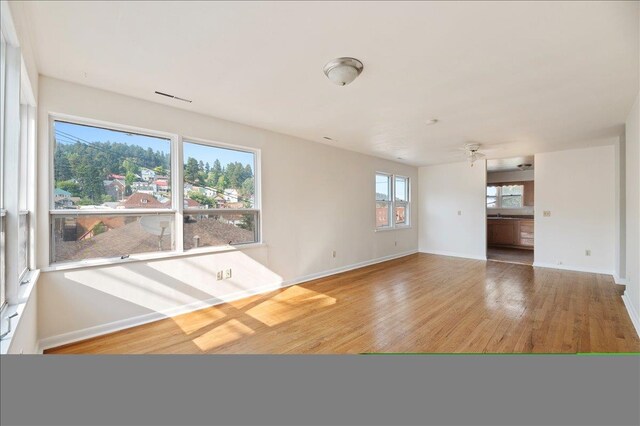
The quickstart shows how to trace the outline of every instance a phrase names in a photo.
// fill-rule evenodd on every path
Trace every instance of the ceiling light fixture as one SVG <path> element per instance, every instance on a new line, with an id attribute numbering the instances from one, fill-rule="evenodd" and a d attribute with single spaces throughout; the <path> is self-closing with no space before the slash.
<path id="1" fill-rule="evenodd" d="M 522 171 L 529 170 L 532 166 L 532 164 L 530 163 L 525 163 L 517 165 L 517 168 L 521 170 Z"/>
<path id="2" fill-rule="evenodd" d="M 427 124 L 428 126 L 437 124 L 439 121 L 438 119 L 434 118 L 435 119 L 431 119 L 426 122 L 426 126 Z"/>
<path id="3" fill-rule="evenodd" d="M 322 137 L 326 140 L 333 141 L 333 139 L 327 136 Z"/>
<path id="4" fill-rule="evenodd" d="M 341 57 L 328 62 L 324 67 L 324 73 L 333 83 L 342 86 L 344 86 L 350 83 L 361 74 L 363 67 L 362 62 L 357 59 L 349 57 Z"/>

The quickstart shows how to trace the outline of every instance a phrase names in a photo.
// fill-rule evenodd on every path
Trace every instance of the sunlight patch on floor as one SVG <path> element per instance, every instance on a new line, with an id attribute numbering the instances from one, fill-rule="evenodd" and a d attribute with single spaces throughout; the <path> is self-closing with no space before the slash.
<path id="1" fill-rule="evenodd" d="M 208 351 L 220 346 L 253 334 L 255 333 L 255 331 L 241 322 L 235 319 L 231 319 L 223 324 L 209 331 L 194 339 L 193 338 L 193 343 L 197 345 L 202 351 Z"/>
<path id="2" fill-rule="evenodd" d="M 287 289 L 252 308 L 246 311 L 246 314 L 263 323 L 271 327 L 307 314 L 314 310 L 336 304 L 336 299 L 332 297 L 298 286 L 286 288 Z"/>

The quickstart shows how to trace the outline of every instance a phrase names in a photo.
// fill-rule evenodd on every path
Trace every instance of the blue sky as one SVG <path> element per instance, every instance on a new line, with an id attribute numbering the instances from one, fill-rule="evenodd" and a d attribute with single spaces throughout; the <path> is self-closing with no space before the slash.
<path id="1" fill-rule="evenodd" d="M 67 144 L 68 143 L 75 143 L 74 138 L 78 138 L 82 141 L 91 142 L 117 142 L 139 146 L 145 149 L 150 148 L 154 150 L 169 153 L 170 149 L 170 141 L 166 139 L 116 131 L 101 128 L 56 121 L 55 126 L 57 143 Z M 223 166 L 231 162 L 238 161 L 245 165 L 250 164 L 252 168 L 254 167 L 253 154 L 251 153 L 201 145 L 185 142 L 183 147 L 185 163 L 188 157 L 193 157 L 206 163 L 209 162 L 211 166 L 217 158 Z M 73 137 L 66 137 L 57 132 L 63 132 Z"/>

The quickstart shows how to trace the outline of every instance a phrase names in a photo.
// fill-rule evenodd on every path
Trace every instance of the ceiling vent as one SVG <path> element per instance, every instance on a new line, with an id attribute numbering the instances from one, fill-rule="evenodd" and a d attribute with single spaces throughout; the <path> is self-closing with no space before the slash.
<path id="1" fill-rule="evenodd" d="M 190 103 L 192 103 L 192 100 L 187 99 L 179 97 L 169 94 L 163 92 L 155 91 L 155 95 L 156 94 L 170 98 L 185 102 Z"/>

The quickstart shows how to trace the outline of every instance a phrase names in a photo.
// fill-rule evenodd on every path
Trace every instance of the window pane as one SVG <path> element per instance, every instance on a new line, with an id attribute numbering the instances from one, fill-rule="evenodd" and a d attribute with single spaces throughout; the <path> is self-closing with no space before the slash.
<path id="1" fill-rule="evenodd" d="M 486 197 L 487 207 L 492 208 L 496 208 L 497 206 L 497 198 L 494 196 L 488 196 Z"/>
<path id="2" fill-rule="evenodd" d="M 407 217 L 407 205 L 398 203 L 395 208 L 395 221 L 396 225 L 406 225 L 408 224 Z"/>
<path id="3" fill-rule="evenodd" d="M 487 194 L 486 192 L 487 197 L 496 197 L 498 193 L 498 187 L 494 186 L 488 186 L 487 189 Z"/>
<path id="4" fill-rule="evenodd" d="M 501 193 L 503 196 L 506 195 L 523 195 L 523 185 L 506 185 L 501 187 Z"/>
<path id="5" fill-rule="evenodd" d="M 391 201 L 391 177 L 387 175 L 376 174 L 376 201 Z"/>
<path id="6" fill-rule="evenodd" d="M 517 208 L 522 207 L 522 196 L 519 195 L 515 196 L 504 196 L 504 194 L 501 198 L 501 207 L 504 208 Z"/>
<path id="7" fill-rule="evenodd" d="M 376 204 L 376 227 L 386 227 L 390 226 L 390 217 L 391 203 L 382 201 L 378 201 Z"/>
<path id="8" fill-rule="evenodd" d="M 409 192 L 408 178 L 402 177 L 395 177 L 395 197 L 396 201 L 400 201 L 409 202 L 409 197 L 408 190 Z"/>
<path id="9" fill-rule="evenodd" d="M 211 208 L 230 208 L 234 209 L 255 208 L 255 178 L 254 174 L 256 158 L 255 153 L 212 146 L 185 142 L 183 146 L 184 186 L 184 209 Z"/>
<path id="10" fill-rule="evenodd" d="M 94 215 L 54 216 L 53 220 L 52 257 L 52 262 L 59 262 L 92 258 L 119 257 L 135 254 L 173 250 L 173 244 L 174 214 L 152 215 Z"/>
<path id="11" fill-rule="evenodd" d="M 19 218 L 18 251 L 18 270 L 21 277 L 25 273 L 28 268 L 28 252 L 29 230 L 29 216 L 26 214 L 20 214 Z"/>
<path id="12" fill-rule="evenodd" d="M 55 187 L 53 196 L 55 209 L 97 208 L 102 209 L 153 208 L 171 208 L 170 150 L 171 144 L 169 139 L 149 136 L 59 121 L 54 122 L 55 139 L 54 166 Z"/>
<path id="13" fill-rule="evenodd" d="M 184 224 L 184 250 L 191 249 L 191 248 L 242 244 L 251 243 L 258 241 L 257 230 L 257 212 L 236 213 L 206 212 L 202 212 L 205 214 L 193 214 L 185 215 Z"/>

